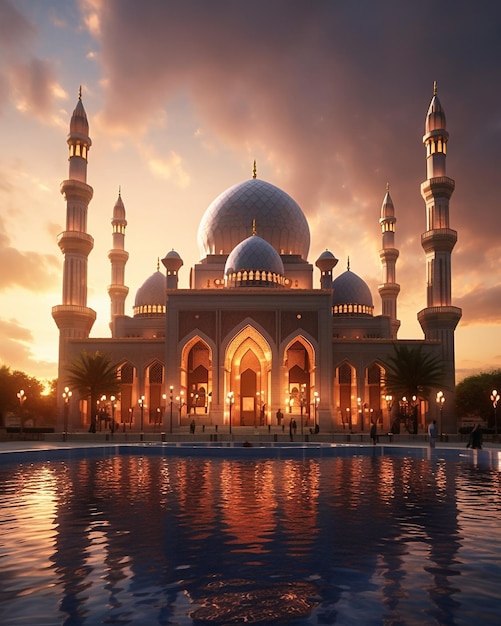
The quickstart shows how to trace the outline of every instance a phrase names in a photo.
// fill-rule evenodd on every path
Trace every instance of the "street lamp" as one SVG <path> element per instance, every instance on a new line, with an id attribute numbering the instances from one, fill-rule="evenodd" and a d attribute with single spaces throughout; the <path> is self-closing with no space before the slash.
<path id="1" fill-rule="evenodd" d="M 387 409 L 388 415 L 388 427 L 390 431 L 392 426 L 391 421 L 391 413 L 393 405 L 393 396 L 390 394 L 386 394 L 384 398 L 386 402 Z"/>
<path id="2" fill-rule="evenodd" d="M 318 407 L 320 400 L 319 394 L 316 390 L 314 393 L 314 427 L 316 432 L 317 422 L 317 417 Z"/>
<path id="3" fill-rule="evenodd" d="M 170 395 L 169 393 L 170 409 L 170 429 L 169 431 L 171 435 L 173 431 L 172 429 L 173 409 L 173 391 L 174 387 L 171 385 L 169 389 Z"/>
<path id="4" fill-rule="evenodd" d="M 23 389 L 22 389 L 17 393 L 17 397 L 19 401 L 20 405 L 20 433 L 22 433 L 23 429 L 23 416 L 22 418 L 23 408 L 24 404 L 27 398 Z"/>
<path id="5" fill-rule="evenodd" d="M 140 422 L 141 432 L 143 432 L 144 422 L 144 399 L 145 399 L 144 395 L 139 398 L 138 402 L 140 407 Z"/>
<path id="6" fill-rule="evenodd" d="M 111 427 L 110 429 L 112 434 L 114 434 L 115 428 L 115 421 L 116 401 L 116 397 L 113 395 L 110 396 L 111 410 Z"/>
<path id="7" fill-rule="evenodd" d="M 360 397 L 357 397 L 358 415 L 358 419 L 360 424 L 361 430 L 364 430 L 364 424 L 362 408 L 362 402 Z"/>
<path id="8" fill-rule="evenodd" d="M 438 391 L 436 395 L 436 402 L 439 409 L 439 432 L 441 438 L 442 436 L 442 424 L 443 406 L 445 402 L 446 399 L 443 392 L 442 391 Z"/>
<path id="9" fill-rule="evenodd" d="M 234 401 L 234 393 L 230 390 L 227 395 L 227 400 L 229 407 L 229 432 L 231 435 L 232 431 L 232 408 Z"/>
<path id="10" fill-rule="evenodd" d="M 64 403 L 64 441 L 66 439 L 68 428 L 69 404 L 72 394 L 72 392 L 67 385 L 63 390 L 62 396 Z"/>
<path id="11" fill-rule="evenodd" d="M 493 405 L 494 417 L 494 421 L 495 437 L 497 438 L 498 431 L 497 426 L 497 405 L 500 399 L 500 395 L 495 389 L 491 391 L 490 399 Z"/>

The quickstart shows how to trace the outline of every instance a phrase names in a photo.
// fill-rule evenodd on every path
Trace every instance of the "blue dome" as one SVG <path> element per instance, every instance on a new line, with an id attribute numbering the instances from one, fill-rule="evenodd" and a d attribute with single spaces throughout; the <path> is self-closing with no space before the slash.
<path id="1" fill-rule="evenodd" d="M 259 235 L 273 246 L 279 254 L 289 254 L 298 255 L 306 261 L 310 243 L 310 235 L 308 223 L 299 205 L 286 193 L 270 183 L 257 179 L 250 179 L 229 188 L 216 198 L 207 209 L 201 220 L 198 231 L 198 242 L 201 256 L 224 254 L 228 254 L 242 241 L 251 234 L 254 219 Z"/>
<path id="2" fill-rule="evenodd" d="M 228 285 L 233 286 L 280 286 L 284 284 L 284 267 L 281 257 L 272 245 L 257 235 L 253 235 L 241 242 L 232 250 L 226 261 L 224 272 Z"/>
<path id="3" fill-rule="evenodd" d="M 333 312 L 337 314 L 355 314 L 359 313 L 373 315 L 373 299 L 369 287 L 360 277 L 350 270 L 347 270 L 332 282 L 333 295 L 332 299 L 333 307 Z"/>

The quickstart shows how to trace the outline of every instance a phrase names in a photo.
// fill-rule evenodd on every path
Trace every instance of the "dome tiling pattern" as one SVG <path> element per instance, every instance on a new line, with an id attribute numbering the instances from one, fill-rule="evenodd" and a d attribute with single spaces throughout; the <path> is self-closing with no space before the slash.
<path id="1" fill-rule="evenodd" d="M 165 314 L 166 291 L 166 280 L 164 275 L 158 270 L 150 276 L 137 291 L 135 299 L 135 303 L 133 308 L 134 316 L 152 316 L 161 314 Z"/>
<path id="2" fill-rule="evenodd" d="M 332 299 L 333 309 L 333 314 L 360 314 L 373 315 L 373 302 L 372 295 L 368 286 L 360 277 L 350 270 L 347 270 L 335 279 L 332 283 L 333 295 Z"/>
<path id="3" fill-rule="evenodd" d="M 269 242 L 256 235 L 249 237 L 236 246 L 227 259 L 224 272 L 228 286 L 272 286 L 276 287 L 284 285 L 284 267 L 281 257 Z"/>
<path id="4" fill-rule="evenodd" d="M 272 245 L 279 254 L 290 254 L 297 255 L 306 260 L 308 255 L 310 243 L 310 235 L 308 223 L 299 205 L 286 192 L 267 182 L 257 179 L 252 179 L 230 187 L 216 198 L 207 209 L 201 220 L 198 231 L 198 242 L 201 256 L 228 254 L 242 241 L 251 235 L 253 221 L 255 221 L 258 235 Z"/>

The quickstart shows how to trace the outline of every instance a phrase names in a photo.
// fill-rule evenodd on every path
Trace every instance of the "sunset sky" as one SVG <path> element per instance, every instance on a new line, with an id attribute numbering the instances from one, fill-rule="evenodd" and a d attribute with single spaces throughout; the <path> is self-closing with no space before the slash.
<path id="1" fill-rule="evenodd" d="M 55 239 L 65 224 L 65 204 L 58 187 L 68 175 L 66 135 L 81 84 L 93 144 L 89 155 L 88 182 L 95 190 L 89 209 L 88 230 L 96 242 L 89 259 L 88 305 L 99 315 L 90 336 L 109 336 L 110 301 L 106 290 L 110 280 L 111 215 L 120 187 L 127 214 L 126 249 L 131 254 L 126 269 L 126 313 L 131 315 L 136 291 L 156 269 L 157 261 L 173 248 L 181 255 L 180 287 L 188 287 L 189 268 L 201 258 L 197 243 L 197 223 L 212 200 L 229 186 L 251 177 L 254 158 L 259 177 L 285 190 L 300 204 L 310 223 L 312 264 L 326 247 L 340 259 L 334 276 L 344 271 L 349 256 L 351 269 L 370 285 L 377 315 L 382 311 L 377 286 L 381 281 L 379 214 L 388 181 L 396 212 L 397 280 L 401 287 L 398 305 L 401 339 L 424 337 L 415 315 L 426 306 L 425 256 L 419 240 L 425 228 L 425 207 L 419 188 L 426 175 L 423 135 L 425 117 L 436 80 L 449 131 L 447 174 L 457 182 L 450 206 L 450 226 L 459 232 L 453 255 L 453 304 L 464 310 L 456 336 L 457 381 L 469 374 L 501 367 L 501 36 L 501 4 L 496 0 L 473 4 L 464 0 L 405 2 L 401 0 L 183 0 L 0 0 L 0 363 L 40 378 L 57 375 L 58 332 L 50 308 L 62 302 L 61 270 L 63 260 Z"/>

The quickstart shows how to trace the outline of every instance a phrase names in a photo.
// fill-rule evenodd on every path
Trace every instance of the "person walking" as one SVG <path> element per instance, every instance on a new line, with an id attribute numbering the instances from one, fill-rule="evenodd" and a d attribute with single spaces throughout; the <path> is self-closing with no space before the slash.
<path id="1" fill-rule="evenodd" d="M 428 429 L 429 441 L 430 448 L 435 448 L 436 441 L 437 435 L 437 431 L 436 420 L 433 420 L 429 425 Z"/>

